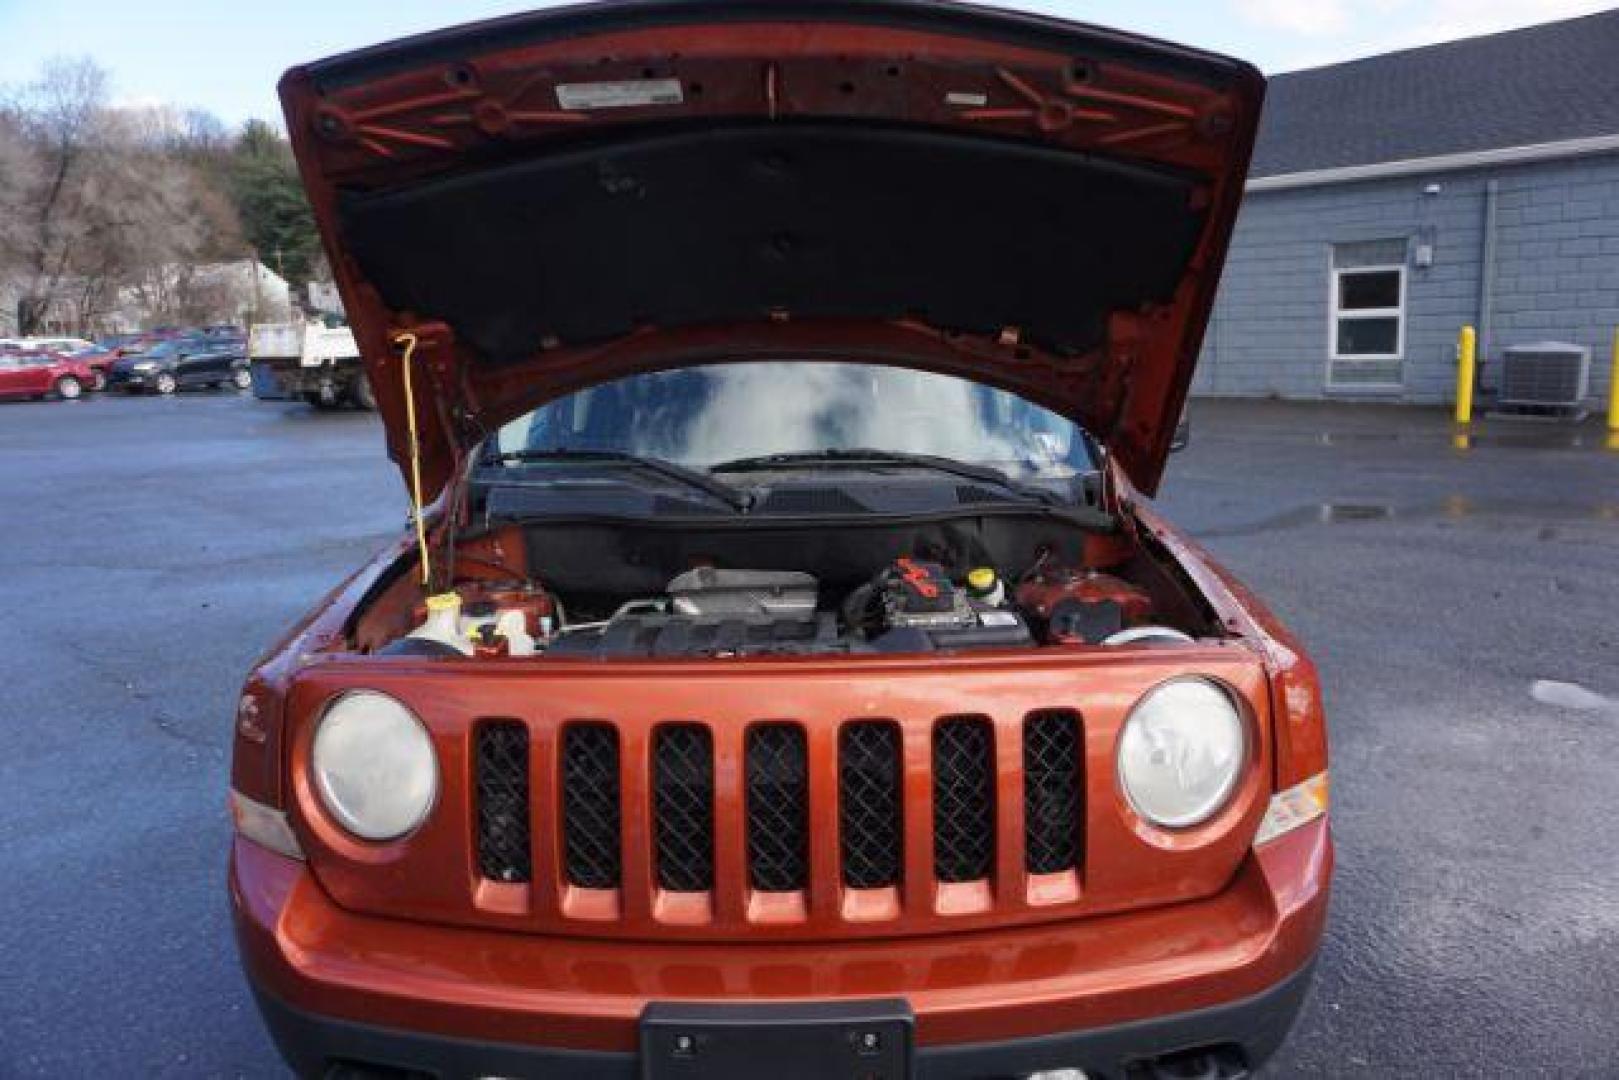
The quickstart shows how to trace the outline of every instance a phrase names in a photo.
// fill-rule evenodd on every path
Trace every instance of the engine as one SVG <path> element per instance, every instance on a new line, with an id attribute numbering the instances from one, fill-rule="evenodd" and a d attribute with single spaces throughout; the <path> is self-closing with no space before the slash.
<path id="1" fill-rule="evenodd" d="M 943 563 L 902 556 L 844 595 L 828 596 L 818 578 L 806 572 L 695 567 L 671 579 L 662 595 L 628 600 L 599 621 L 569 622 L 561 602 L 535 583 L 486 583 L 470 585 L 424 602 L 416 629 L 383 650 L 394 655 L 546 656 L 619 659 L 909 653 L 1063 645 L 1117 644 L 1146 638 L 1187 640 L 1180 632 L 1150 625 L 1154 607 L 1146 591 L 1114 575 L 1039 562 L 1009 589 L 997 569 L 982 566 L 954 575 Z"/>
<path id="2" fill-rule="evenodd" d="M 670 582 L 665 597 L 629 601 L 604 622 L 569 626 L 550 646 L 550 655 L 643 658 L 838 652 L 839 632 L 835 615 L 817 609 L 818 583 L 813 576 L 798 572 L 731 570 L 705 567 L 684 572 Z"/>
<path id="3" fill-rule="evenodd" d="M 605 621 L 565 627 L 547 646 L 548 655 L 612 658 L 893 653 L 1032 646 L 1038 643 L 1099 644 L 1126 627 L 1144 622 L 1151 608 L 1144 592 L 1114 577 L 1096 574 L 1045 574 L 1032 577 L 1011 594 L 994 568 L 976 568 L 957 579 L 938 563 L 902 557 L 836 603 L 826 603 L 817 580 L 808 573 L 697 568 L 672 579 L 665 596 L 627 602 Z"/>
<path id="4" fill-rule="evenodd" d="M 671 582 L 668 597 L 628 603 L 602 624 L 568 627 L 548 648 L 551 655 L 658 658 L 667 657 L 913 652 L 947 648 L 1020 646 L 1033 643 L 1026 622 L 1010 607 L 970 596 L 932 564 L 909 563 L 888 569 L 871 584 L 856 591 L 840 609 L 819 606 L 817 582 L 800 573 L 709 570 L 692 571 Z"/>
<path id="5" fill-rule="evenodd" d="M 912 652 L 946 648 L 1015 647 L 1034 643 L 1022 614 L 1006 603 L 1005 588 L 992 568 L 975 568 L 958 585 L 940 564 L 902 558 L 878 574 L 873 581 L 851 593 L 844 603 L 845 623 L 877 652 Z"/>

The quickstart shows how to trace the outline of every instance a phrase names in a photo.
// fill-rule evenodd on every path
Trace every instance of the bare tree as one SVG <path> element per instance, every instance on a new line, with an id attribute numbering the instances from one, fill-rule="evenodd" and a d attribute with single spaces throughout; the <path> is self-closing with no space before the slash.
<path id="1" fill-rule="evenodd" d="M 208 114 L 163 108 L 113 109 L 106 106 L 106 75 L 90 61 L 54 61 L 0 118 L 0 273 L 14 280 L 17 333 L 28 334 L 41 330 L 49 317 L 87 333 L 106 323 L 111 313 L 135 298 L 148 317 L 186 322 L 230 308 L 229 291 L 196 270 L 201 264 L 238 260 L 245 245 L 225 180 L 231 143 L 222 126 Z"/>
<path id="2" fill-rule="evenodd" d="M 100 121 L 105 110 L 107 79 L 105 71 L 88 58 L 52 60 L 46 64 L 40 80 L 25 89 L 21 101 L 11 108 L 11 121 L 31 148 L 35 163 L 23 186 L 9 196 L 19 204 L 15 225 L 16 260 L 21 273 L 21 285 L 16 303 L 17 332 L 27 335 L 38 330 L 70 271 L 73 257 L 84 236 L 84 187 L 97 146 Z"/>
<path id="3" fill-rule="evenodd" d="M 106 73 L 89 59 L 57 59 L 43 67 L 40 78 L 0 104 L 0 326 L 27 335 L 55 326 L 89 334 L 129 319 L 181 322 L 222 320 L 258 308 L 259 275 L 251 251 L 267 252 L 283 276 L 297 285 L 322 272 L 314 224 L 284 136 L 272 125 L 252 121 L 233 133 L 208 112 L 168 107 L 110 108 Z"/>
<path id="4" fill-rule="evenodd" d="M 30 206 L 30 193 L 38 188 L 38 162 L 14 115 L 0 108 L 0 300 L 8 300 L 11 292 L 2 286 L 23 272 L 25 264 L 25 249 L 30 231 L 27 217 Z M 12 303 L 6 302 L 0 313 L 0 329 L 14 329 L 15 311 Z"/>

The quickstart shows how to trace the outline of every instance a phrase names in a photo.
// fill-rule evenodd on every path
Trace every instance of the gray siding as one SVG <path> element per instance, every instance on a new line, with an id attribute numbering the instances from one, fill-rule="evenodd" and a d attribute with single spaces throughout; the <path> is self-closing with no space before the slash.
<path id="1" fill-rule="evenodd" d="M 1250 194 L 1242 212 L 1193 389 L 1204 395 L 1326 397 L 1331 249 L 1334 244 L 1393 237 L 1430 238 L 1436 246 L 1433 266 L 1421 269 L 1408 261 L 1403 398 L 1437 403 L 1454 397 L 1454 344 L 1461 325 L 1480 322 L 1480 285 L 1486 183 L 1497 180 L 1496 278 L 1490 336 L 1482 345 L 1488 358 L 1510 345 L 1548 340 L 1573 341 L 1593 348 L 1593 397 L 1607 389 L 1611 337 L 1619 322 L 1619 155 Z M 1439 195 L 1423 194 L 1430 182 L 1443 186 Z"/>

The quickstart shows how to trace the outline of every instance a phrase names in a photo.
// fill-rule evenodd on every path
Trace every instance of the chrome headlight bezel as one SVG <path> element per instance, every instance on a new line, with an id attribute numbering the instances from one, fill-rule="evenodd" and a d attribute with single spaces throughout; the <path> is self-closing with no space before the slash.
<path id="1" fill-rule="evenodd" d="M 415 713 L 393 696 L 377 690 L 357 689 L 338 694 L 326 704 L 314 729 L 309 752 L 309 767 L 313 788 L 325 813 L 349 835 L 368 842 L 381 843 L 406 837 L 420 827 L 436 805 L 441 785 L 437 753 L 427 728 Z"/>
<path id="2" fill-rule="evenodd" d="M 1135 702 L 1119 732 L 1115 756 L 1115 779 L 1126 804 L 1141 820 L 1158 829 L 1176 832 L 1193 829 L 1210 821 L 1228 807 L 1241 786 L 1249 764 L 1252 740 L 1248 718 L 1239 696 L 1222 682 L 1207 676 L 1190 675 L 1169 679 L 1150 688 Z M 1189 736 L 1196 751 L 1214 760 L 1196 765 L 1207 770 L 1214 781 L 1195 784 L 1200 790 L 1171 807 L 1160 792 L 1151 792 L 1153 777 L 1143 774 L 1158 764 L 1147 756 L 1165 750 L 1164 740 L 1178 740 L 1185 746 Z"/>

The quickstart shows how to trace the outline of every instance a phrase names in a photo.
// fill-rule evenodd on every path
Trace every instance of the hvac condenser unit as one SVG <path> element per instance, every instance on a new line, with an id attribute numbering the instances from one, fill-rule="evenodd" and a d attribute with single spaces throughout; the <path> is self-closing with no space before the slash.
<path id="1" fill-rule="evenodd" d="M 1565 343 L 1548 342 L 1506 348 L 1502 357 L 1497 398 L 1498 405 L 1521 408 L 1570 410 L 1585 407 L 1589 389 L 1591 350 L 1587 347 Z"/>

